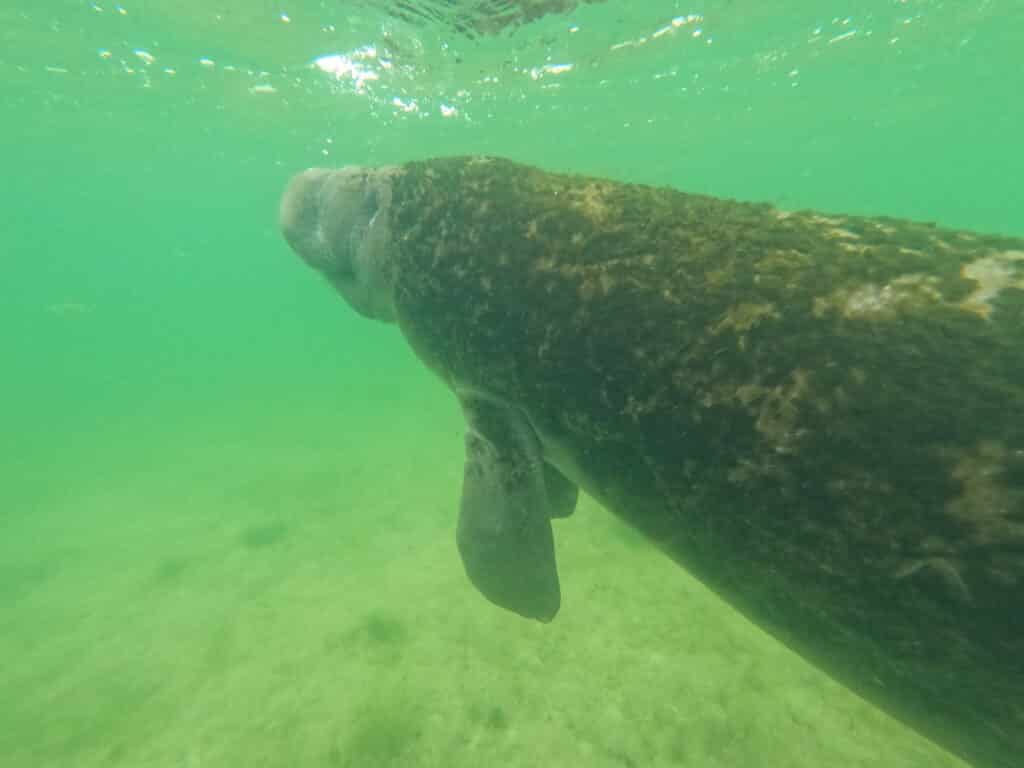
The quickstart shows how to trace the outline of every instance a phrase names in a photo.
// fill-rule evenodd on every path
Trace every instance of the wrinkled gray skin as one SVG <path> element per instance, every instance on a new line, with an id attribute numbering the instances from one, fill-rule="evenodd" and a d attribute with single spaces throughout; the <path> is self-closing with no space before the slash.
<path id="1" fill-rule="evenodd" d="M 387 322 L 394 322 L 392 263 L 390 256 L 391 241 L 385 214 L 391 197 L 388 179 L 393 171 L 387 168 L 369 170 L 351 166 L 339 170 L 309 169 L 292 180 L 285 192 L 280 207 L 280 227 L 290 246 L 308 265 L 321 272 L 353 307 L 363 316 Z"/>
<path id="2" fill-rule="evenodd" d="M 545 446 L 520 405 L 500 401 L 486 392 L 470 390 L 456 381 L 450 382 L 462 406 L 467 425 L 465 467 L 457 533 L 458 548 L 468 576 L 479 591 L 495 604 L 524 616 L 546 622 L 555 617 L 560 605 L 560 592 L 550 518 L 571 515 L 577 500 L 577 488 L 555 465 L 556 446 Z M 328 279 L 356 311 L 368 318 L 402 324 L 394 303 L 393 243 L 387 216 L 391 200 L 389 179 L 398 171 L 391 167 L 368 169 L 350 166 L 339 170 L 310 169 L 296 176 L 286 189 L 280 207 L 280 227 L 293 250 Z"/>

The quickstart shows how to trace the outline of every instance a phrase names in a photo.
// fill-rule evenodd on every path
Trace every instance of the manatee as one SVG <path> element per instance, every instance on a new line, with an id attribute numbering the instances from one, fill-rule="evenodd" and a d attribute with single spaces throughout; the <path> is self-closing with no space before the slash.
<path id="1" fill-rule="evenodd" d="M 397 325 L 413 350 L 452 390 L 466 415 L 465 466 L 456 539 L 469 580 L 491 601 L 526 617 L 549 622 L 559 609 L 560 594 L 551 519 L 572 514 L 579 488 L 636 528 L 739 611 L 838 680 L 926 736 L 981 768 L 1020 767 L 1024 748 L 1024 240 L 893 219 L 800 212 L 576 175 L 557 174 L 495 158 L 459 157 L 389 166 L 307 170 L 289 182 L 279 218 L 285 239 L 364 316 Z"/>

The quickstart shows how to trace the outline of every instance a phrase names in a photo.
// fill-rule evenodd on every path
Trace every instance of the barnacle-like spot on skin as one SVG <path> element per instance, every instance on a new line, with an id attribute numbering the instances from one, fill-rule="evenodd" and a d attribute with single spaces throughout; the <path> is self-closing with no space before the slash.
<path id="1" fill-rule="evenodd" d="M 869 250 L 869 246 L 859 243 L 853 243 L 844 241 L 838 243 L 839 248 L 844 251 L 860 255 L 865 253 Z"/>
<path id="2" fill-rule="evenodd" d="M 761 401 L 755 426 L 757 430 L 773 447 L 776 453 L 787 454 L 795 451 L 796 445 L 806 431 L 797 427 L 800 415 L 799 405 L 808 396 L 810 375 L 806 370 L 798 369 L 793 371 L 787 384 L 772 388 Z"/>
<path id="3" fill-rule="evenodd" d="M 779 467 L 767 459 L 757 462 L 741 456 L 734 467 L 730 468 L 727 474 L 728 481 L 734 485 L 745 486 L 762 479 L 779 476 L 782 474 Z"/>
<path id="4" fill-rule="evenodd" d="M 580 299 L 586 302 L 610 293 L 620 283 L 608 270 L 604 269 L 597 271 L 571 266 L 563 266 L 560 271 L 566 276 L 575 275 L 577 279 L 582 278 L 579 283 L 578 292 Z"/>
<path id="5" fill-rule="evenodd" d="M 578 291 L 580 299 L 584 301 L 590 301 L 595 298 L 596 298 L 600 291 L 599 282 L 591 277 L 588 277 L 581 283 Z"/>
<path id="6" fill-rule="evenodd" d="M 607 427 L 591 418 L 586 412 L 564 412 L 561 416 L 562 423 L 565 428 L 577 434 L 583 435 L 598 442 L 602 442 L 611 438 L 611 434 Z"/>
<path id="7" fill-rule="evenodd" d="M 592 182 L 580 188 L 574 188 L 569 191 L 570 197 L 570 205 L 593 221 L 598 222 L 604 221 L 610 215 L 610 207 L 605 200 L 605 190 L 604 185 Z"/>
<path id="8" fill-rule="evenodd" d="M 828 233 L 831 238 L 859 240 L 860 236 L 852 231 L 839 227 L 831 228 Z"/>
<path id="9" fill-rule="evenodd" d="M 1024 488 L 1009 484 L 1006 478 L 1019 475 L 1019 467 L 1024 461 L 1024 452 L 1011 450 L 1001 441 L 990 440 L 981 442 L 969 451 L 947 451 L 947 459 L 952 462 L 951 477 L 960 484 L 961 493 L 947 503 L 945 513 L 967 534 L 958 540 L 959 555 L 969 556 L 989 581 L 996 584 L 1014 586 L 1024 583 Z"/>
<path id="10" fill-rule="evenodd" d="M 870 472 L 862 468 L 854 466 L 844 468 L 841 476 L 830 479 L 826 484 L 827 489 L 832 493 L 838 496 L 865 495 L 869 494 L 878 495 L 886 495 L 892 492 L 891 482 L 879 477 L 877 473 Z"/>
<path id="11" fill-rule="evenodd" d="M 670 303 L 678 305 L 683 303 L 682 299 L 671 292 L 668 287 L 666 287 L 661 290 L 661 297 L 666 301 Z"/>
<path id="12" fill-rule="evenodd" d="M 993 254 L 965 264 L 960 271 L 963 278 L 976 282 L 977 287 L 960 305 L 961 309 L 976 314 L 984 319 L 989 319 L 993 310 L 991 302 L 1002 291 L 1007 288 L 1024 289 L 1024 275 L 1020 266 L 1024 259 L 1024 251 L 1006 251 Z"/>
<path id="13" fill-rule="evenodd" d="M 938 281 L 935 277 L 918 273 L 898 276 L 885 285 L 867 283 L 852 289 L 846 288 L 838 290 L 826 297 L 815 297 L 813 305 L 813 314 L 817 317 L 823 317 L 827 312 L 837 310 L 847 318 L 878 316 L 890 316 L 904 310 L 933 305 L 942 301 L 942 296 L 937 287 Z"/>
<path id="14" fill-rule="evenodd" d="M 844 316 L 853 317 L 872 314 L 878 314 L 892 305 L 897 298 L 889 286 L 880 286 L 873 284 L 868 284 L 851 293 L 844 303 Z"/>
<path id="15" fill-rule="evenodd" d="M 799 442 L 806 434 L 806 429 L 800 427 L 801 407 L 808 403 L 815 405 L 811 399 L 810 373 L 802 369 L 795 369 L 787 382 L 776 387 L 767 387 L 757 382 L 748 382 L 738 386 L 720 385 L 705 393 L 699 402 L 706 408 L 726 403 L 738 404 L 754 418 L 754 426 L 769 448 L 771 454 L 789 455 L 795 452 Z M 772 462 L 763 454 L 756 462 L 762 475 L 766 466 Z M 752 461 L 748 459 L 740 462 L 741 465 L 753 465 Z"/>
<path id="16" fill-rule="evenodd" d="M 600 272 L 599 279 L 601 289 L 604 294 L 608 294 L 616 285 L 616 280 L 606 271 Z"/>
<path id="17" fill-rule="evenodd" d="M 712 329 L 713 334 L 718 335 L 727 330 L 731 330 L 741 333 L 747 332 L 766 318 L 778 319 L 780 315 L 772 303 L 741 303 L 730 308 L 722 319 Z"/>
<path id="18" fill-rule="evenodd" d="M 743 303 L 732 305 L 711 331 L 716 336 L 728 331 L 733 332 L 736 336 L 736 347 L 741 351 L 745 351 L 748 346 L 748 335 L 753 328 L 761 324 L 766 319 L 774 319 L 780 316 L 773 304 Z"/>
<path id="19" fill-rule="evenodd" d="M 812 222 L 834 228 L 840 227 L 841 225 L 845 224 L 845 219 L 838 217 L 831 217 L 819 214 L 814 214 L 809 217 Z"/>
<path id="20" fill-rule="evenodd" d="M 622 414 L 631 418 L 634 423 L 638 422 L 640 417 L 646 414 L 652 413 L 656 411 L 659 405 L 659 400 L 657 396 L 653 395 L 643 400 L 639 400 L 630 394 L 622 411 Z"/>
<path id="21" fill-rule="evenodd" d="M 537 259 L 534 263 L 534 270 L 541 272 L 550 272 L 556 270 L 558 265 L 555 259 L 549 256 L 544 256 Z"/>
<path id="22" fill-rule="evenodd" d="M 1006 534 L 1013 533 L 1012 539 L 1020 545 L 1024 545 L 1024 521 L 1018 520 L 1024 508 L 1024 488 L 1013 488 L 1005 483 L 1006 471 L 1012 462 L 1019 463 L 1019 454 L 1013 455 L 1003 443 L 995 441 L 982 441 L 973 452 L 961 455 L 953 468 L 952 477 L 960 482 L 963 490 L 961 495 L 949 504 L 947 513 L 963 522 L 975 526 L 977 530 L 973 540 L 976 545 L 1007 543 Z M 1014 521 L 1013 512 L 1017 513 L 1018 521 Z"/>
<path id="23" fill-rule="evenodd" d="M 713 289 L 717 289 L 730 283 L 734 278 L 734 272 L 731 266 L 725 266 L 720 268 L 708 269 L 705 273 L 704 278 L 708 287 Z"/>
<path id="24" fill-rule="evenodd" d="M 769 390 L 762 386 L 753 383 L 749 383 L 737 387 L 735 393 L 736 399 L 744 406 L 748 406 L 752 403 L 767 396 Z"/>

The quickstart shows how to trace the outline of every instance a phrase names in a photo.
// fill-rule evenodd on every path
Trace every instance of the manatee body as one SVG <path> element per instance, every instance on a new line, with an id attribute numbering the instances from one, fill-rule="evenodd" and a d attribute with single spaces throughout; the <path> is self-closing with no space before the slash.
<path id="1" fill-rule="evenodd" d="M 526 616 L 549 621 L 559 609 L 559 588 L 550 518 L 571 514 L 578 486 L 629 522 L 745 615 L 854 690 L 980 768 L 1018 768 L 1024 757 L 1024 241 L 896 220 L 796 212 L 592 178 L 555 174 L 492 158 L 452 158 L 372 169 L 310 170 L 292 179 L 281 204 L 281 225 L 288 242 L 364 315 L 397 324 L 419 357 L 449 384 L 467 415 L 466 462 L 457 539 L 467 574 L 488 599 Z"/>

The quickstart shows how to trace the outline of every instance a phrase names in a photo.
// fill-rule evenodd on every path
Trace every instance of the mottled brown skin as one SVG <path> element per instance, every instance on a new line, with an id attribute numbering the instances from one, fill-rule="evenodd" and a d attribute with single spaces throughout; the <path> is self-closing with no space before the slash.
<path id="1" fill-rule="evenodd" d="M 638 529 L 744 614 L 859 693 L 980 768 L 1019 768 L 1024 756 L 1024 240 L 951 231 L 901 220 L 819 215 L 542 171 L 490 158 L 455 158 L 403 165 L 395 177 L 390 215 L 395 249 L 395 307 L 400 325 L 418 354 L 446 380 L 470 385 L 522 406 L 539 432 L 569 447 L 588 481 L 583 488 Z"/>

